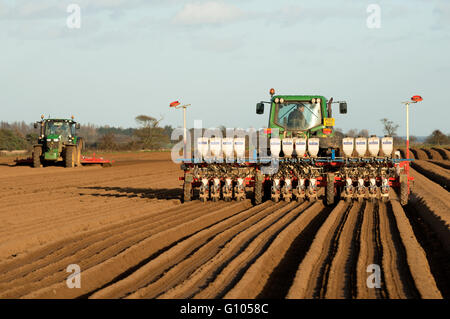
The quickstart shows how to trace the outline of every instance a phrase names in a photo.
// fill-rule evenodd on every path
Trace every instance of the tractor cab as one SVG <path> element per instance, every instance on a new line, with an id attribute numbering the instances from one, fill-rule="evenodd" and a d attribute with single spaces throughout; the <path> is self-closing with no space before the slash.
<path id="1" fill-rule="evenodd" d="M 72 138 L 76 136 L 76 123 L 71 120 L 50 120 L 52 119 L 44 121 L 43 132 L 43 136 L 49 139 L 58 139 L 62 142 L 66 143 L 67 142 L 72 142 Z"/>
<path id="2" fill-rule="evenodd" d="M 80 125 L 72 119 L 41 119 L 43 120 L 35 123 L 35 128 L 40 128 L 40 140 L 46 141 L 48 140 L 53 141 L 58 140 L 58 142 L 66 143 L 70 144 L 76 142 L 76 129 L 80 129 Z"/>
<path id="3" fill-rule="evenodd" d="M 274 129 L 278 129 L 281 137 L 308 137 L 312 136 L 319 137 L 331 137 L 335 134 L 333 130 L 334 124 L 334 119 L 332 115 L 331 103 L 335 103 L 332 98 L 328 101 L 324 96 L 314 95 L 274 95 L 275 91 L 271 89 L 271 102 L 261 102 L 257 104 L 256 114 L 264 114 L 264 103 L 271 104 L 268 126 L 269 130 Z M 340 113 L 346 113 L 346 102 L 338 102 L 340 105 Z"/>
<path id="4" fill-rule="evenodd" d="M 320 128 L 323 122 L 323 118 L 327 118 L 327 110 L 324 108 L 325 102 L 324 98 L 305 96 L 277 96 L 272 99 L 271 108 L 271 112 L 269 120 L 269 128 L 277 128 L 284 134 L 285 131 L 287 135 L 307 135 L 309 131 L 316 128 Z"/>

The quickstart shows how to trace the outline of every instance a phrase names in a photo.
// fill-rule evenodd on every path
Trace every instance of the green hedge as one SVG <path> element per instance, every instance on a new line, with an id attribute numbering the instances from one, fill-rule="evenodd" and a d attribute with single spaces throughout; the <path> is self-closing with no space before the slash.
<path id="1" fill-rule="evenodd" d="M 6 150 L 10 151 L 13 150 L 17 150 L 28 149 L 30 144 L 28 143 L 26 139 L 18 135 L 12 131 L 7 129 L 0 129 L 0 150 Z"/>

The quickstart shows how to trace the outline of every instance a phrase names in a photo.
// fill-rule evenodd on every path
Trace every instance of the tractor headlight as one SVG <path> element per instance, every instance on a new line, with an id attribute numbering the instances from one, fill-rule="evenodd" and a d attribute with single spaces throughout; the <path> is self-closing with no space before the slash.
<path id="1" fill-rule="evenodd" d="M 277 104 L 281 101 L 280 100 L 279 98 L 275 98 L 274 102 Z"/>
<path id="2" fill-rule="evenodd" d="M 282 98 L 280 98 L 279 102 L 282 104 L 286 101 Z"/>
<path id="3" fill-rule="evenodd" d="M 60 140 L 58 139 L 53 139 L 54 142 L 58 142 Z"/>
<path id="4" fill-rule="evenodd" d="M 47 142 L 51 142 L 52 140 L 51 139 L 47 139 Z"/>

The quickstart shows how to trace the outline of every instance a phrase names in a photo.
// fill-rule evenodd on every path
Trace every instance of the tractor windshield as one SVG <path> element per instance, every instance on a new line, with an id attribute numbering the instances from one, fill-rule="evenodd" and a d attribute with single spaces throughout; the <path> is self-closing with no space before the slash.
<path id="1" fill-rule="evenodd" d="M 314 104 L 310 102 L 302 101 L 288 101 L 281 104 L 276 104 L 275 115 L 275 120 L 277 124 L 290 130 L 307 130 L 312 128 L 321 124 L 321 120 L 320 103 Z"/>
<path id="2" fill-rule="evenodd" d="M 56 121 L 47 121 L 45 127 L 45 134 L 46 136 L 53 135 L 60 135 L 62 140 L 66 140 L 71 133 L 71 127 L 70 123 L 66 122 Z"/>

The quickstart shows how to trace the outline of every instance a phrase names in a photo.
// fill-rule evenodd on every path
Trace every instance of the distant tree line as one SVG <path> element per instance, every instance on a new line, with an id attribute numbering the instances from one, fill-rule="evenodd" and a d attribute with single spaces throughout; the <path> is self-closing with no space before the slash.
<path id="1" fill-rule="evenodd" d="M 119 151 L 148 149 L 153 150 L 168 148 L 172 146 L 170 139 L 173 129 L 172 125 L 160 126 L 161 119 L 158 120 L 150 116 L 141 115 L 135 118 L 138 125 L 138 128 L 127 128 L 104 126 L 97 126 L 93 124 L 82 125 L 77 134 L 83 138 L 85 142 L 85 148 L 92 150 Z M 0 150 L 31 150 L 33 144 L 37 143 L 39 133 L 32 123 L 28 124 L 24 122 L 15 122 L 11 123 L 5 122 L 0 122 Z"/>
<path id="2" fill-rule="evenodd" d="M 135 118 L 137 128 L 127 128 L 104 126 L 97 126 L 93 124 L 81 125 L 78 135 L 84 138 L 86 148 L 92 150 L 119 151 L 148 149 L 151 150 L 166 149 L 170 148 L 173 144 L 170 138 L 174 129 L 171 125 L 161 126 L 161 119 L 146 115 L 140 115 Z M 31 150 L 33 144 L 37 143 L 38 135 L 38 131 L 34 128 L 33 124 L 28 124 L 24 122 L 0 122 L 0 150 L 18 150 L 26 149 Z M 371 135 L 367 129 L 351 129 L 344 133 L 343 129 L 335 128 L 335 136 L 330 140 L 334 145 L 340 145 L 344 136 L 355 137 L 361 136 L 368 137 Z M 386 135 L 394 137 L 394 143 L 397 145 L 405 145 L 405 140 L 397 135 L 397 129 L 400 126 L 385 118 L 380 120 L 383 126 L 383 131 Z M 425 144 L 438 145 L 450 145 L 450 134 L 446 134 L 438 130 L 434 130 L 430 136 L 425 140 Z M 418 142 L 416 137 L 410 135 L 410 142 L 413 144 Z M 225 126 L 220 126 L 219 128 L 225 136 Z"/>
<path id="3" fill-rule="evenodd" d="M 426 144 L 439 145 L 450 145 L 450 134 L 447 134 L 447 135 L 443 133 L 439 130 L 434 130 L 431 135 L 427 138 L 425 142 Z"/>

